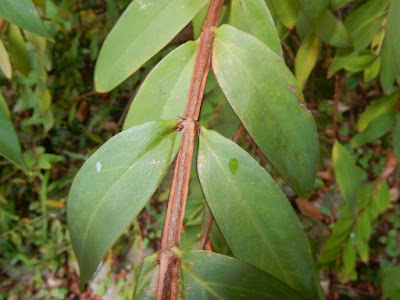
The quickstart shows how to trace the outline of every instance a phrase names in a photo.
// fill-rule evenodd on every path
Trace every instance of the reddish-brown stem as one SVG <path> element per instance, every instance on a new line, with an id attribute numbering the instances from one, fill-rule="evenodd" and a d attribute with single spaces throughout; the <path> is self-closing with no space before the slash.
<path id="1" fill-rule="evenodd" d="M 161 244 L 161 248 L 159 256 L 159 275 L 156 296 L 156 300 L 162 300 L 166 299 L 173 300 L 177 299 L 179 275 L 180 261 L 169 249 L 173 247 L 179 246 L 182 225 L 188 192 L 189 181 L 192 162 L 193 151 L 198 119 L 202 102 L 208 73 L 210 68 L 210 64 L 214 34 L 212 27 L 216 26 L 218 22 L 220 12 L 223 4 L 223 0 L 212 0 L 211 2 L 203 25 L 193 73 L 189 90 L 182 126 L 182 139 L 175 167 L 171 188 Z"/>

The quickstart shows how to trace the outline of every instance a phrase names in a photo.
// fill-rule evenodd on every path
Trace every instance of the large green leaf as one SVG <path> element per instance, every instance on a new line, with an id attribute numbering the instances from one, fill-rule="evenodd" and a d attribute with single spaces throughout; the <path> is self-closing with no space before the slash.
<path id="1" fill-rule="evenodd" d="M 397 92 L 389 96 L 383 96 L 373 101 L 369 107 L 360 115 L 357 121 L 357 129 L 361 131 L 365 129 L 372 120 L 385 113 L 394 112 L 395 107 L 399 97 L 399 93 Z"/>
<path id="2" fill-rule="evenodd" d="M 206 0 L 136 0 L 131 3 L 120 18 L 117 23 L 108 36 L 102 47 L 96 64 L 95 73 L 95 82 L 96 90 L 102 92 L 107 92 L 114 88 L 132 74 L 144 63 L 159 51 L 189 22 L 208 1 Z"/>
<path id="3" fill-rule="evenodd" d="M 201 183 L 207 202 L 218 225 L 235 257 L 272 275 L 298 291 L 307 298 L 317 299 L 317 284 L 311 251 L 306 237 L 292 207 L 278 186 L 271 177 L 249 154 L 234 143 L 215 132 L 201 128 L 198 162 L 198 170 Z"/>
<path id="4" fill-rule="evenodd" d="M 124 123 L 124 129 L 147 122 L 162 119 L 171 119 L 179 116 L 183 116 L 194 65 L 198 43 L 190 41 L 181 46 L 173 51 L 162 60 L 151 72 L 141 86 L 130 108 Z"/>
<path id="5" fill-rule="evenodd" d="M 302 90 L 304 87 L 310 74 L 314 67 L 319 57 L 320 50 L 322 45 L 320 39 L 316 35 L 312 33 L 304 40 L 299 49 L 296 56 L 295 63 L 295 75 L 299 85 Z"/>
<path id="6" fill-rule="evenodd" d="M 373 142 L 384 135 L 391 130 L 395 122 L 395 113 L 389 113 L 383 114 L 372 120 L 364 130 L 358 133 L 351 139 L 351 143 L 353 147 L 359 147 L 367 143 Z"/>
<path id="7" fill-rule="evenodd" d="M 280 41 L 274 22 L 267 6 L 264 0 L 232 0 L 231 4 L 230 21 L 229 23 L 239 29 L 251 34 L 263 42 L 278 55 L 282 55 L 282 51 Z"/>
<path id="8" fill-rule="evenodd" d="M 25 76 L 27 76 L 31 69 L 28 51 L 27 51 L 25 42 L 20 29 L 16 25 L 10 24 L 8 31 L 8 43 L 11 61 L 15 68 L 19 71 Z"/>
<path id="9" fill-rule="evenodd" d="M 10 119 L 10 113 L 7 105 L 0 91 L 0 155 L 4 156 L 23 170 L 26 171 L 26 166 L 21 153 L 21 149 L 18 138 L 17 134 L 12 123 Z"/>
<path id="10" fill-rule="evenodd" d="M 181 265 L 183 286 L 183 293 L 186 299 L 194 300 L 219 299 L 219 300 L 226 299 L 269 299 L 273 300 L 278 299 L 304 299 L 299 293 L 269 274 L 230 257 L 206 251 L 190 251 L 184 252 L 175 247 L 173 250 L 179 257 L 181 261 Z"/>
<path id="11" fill-rule="evenodd" d="M 250 134 L 269 160 L 297 194 L 307 194 L 313 189 L 316 170 L 318 162 L 318 140 L 315 125 L 312 116 L 303 103 L 303 96 L 301 91 L 297 86 L 297 82 L 293 75 L 280 57 L 261 42 L 248 34 L 228 25 L 224 25 L 216 30 L 213 54 L 213 69 L 220 85 L 232 107 Z"/>
<path id="12" fill-rule="evenodd" d="M 11 79 L 12 73 L 12 71 L 10 59 L 6 49 L 1 39 L 0 40 L 0 69 L 3 73 L 8 79 Z"/>
<path id="13" fill-rule="evenodd" d="M 354 160 L 344 147 L 338 142 L 335 142 L 332 153 L 332 159 L 334 170 L 336 180 L 339 186 L 340 192 L 347 205 L 355 210 L 357 201 L 357 197 L 361 182 L 362 174 L 362 170 L 358 167 L 356 165 Z"/>
<path id="14" fill-rule="evenodd" d="M 400 39 L 399 35 L 400 21 L 400 1 L 391 1 L 391 4 L 389 10 L 387 22 L 387 26 L 386 41 L 388 45 L 388 50 L 391 58 L 391 62 L 393 66 L 394 74 L 399 85 L 400 83 Z"/>
<path id="15" fill-rule="evenodd" d="M 376 32 L 381 28 L 384 17 L 384 11 L 389 4 L 391 0 L 369 0 L 359 7 L 351 12 L 346 18 L 344 22 L 345 27 L 347 28 L 353 40 L 353 44 L 354 48 L 361 48 L 367 46 L 372 40 Z"/>
<path id="16" fill-rule="evenodd" d="M 158 186 L 165 174 L 171 162 L 171 155 L 175 139 L 178 120 L 171 121 L 156 121 L 133 127 L 118 134 L 103 145 L 86 161 L 76 176 L 71 188 L 67 205 L 68 221 L 73 247 L 79 263 L 81 272 L 81 283 L 84 284 L 92 275 L 102 258 L 118 237 L 145 205 Z"/>
<path id="17" fill-rule="evenodd" d="M 296 23 L 300 8 L 297 0 L 284 0 L 286 1 L 278 0 L 270 0 L 271 3 L 274 10 L 278 16 L 281 21 L 287 28 L 292 29 Z"/>
<path id="18" fill-rule="evenodd" d="M 36 10 L 32 0 L 0 0 L 0 18 L 3 18 L 27 30 L 31 31 L 44 37 L 52 41 L 52 39 L 43 23 L 40 18 L 39 14 Z"/>

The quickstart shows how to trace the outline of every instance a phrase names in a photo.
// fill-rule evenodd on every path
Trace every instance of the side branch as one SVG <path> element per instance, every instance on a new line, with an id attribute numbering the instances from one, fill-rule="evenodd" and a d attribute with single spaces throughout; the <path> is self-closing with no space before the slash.
<path id="1" fill-rule="evenodd" d="M 177 299 L 178 291 L 180 261 L 169 249 L 173 247 L 179 246 L 182 225 L 188 192 L 189 183 L 193 152 L 194 143 L 199 115 L 210 65 L 214 34 L 212 27 L 217 26 L 220 13 L 224 0 L 212 0 L 203 25 L 193 73 L 189 90 L 184 116 L 185 120 L 182 124 L 182 140 L 176 162 L 171 188 L 161 244 L 161 248 L 159 256 L 159 262 L 160 266 L 156 298 L 158 300 L 170 299 L 173 300 Z"/>

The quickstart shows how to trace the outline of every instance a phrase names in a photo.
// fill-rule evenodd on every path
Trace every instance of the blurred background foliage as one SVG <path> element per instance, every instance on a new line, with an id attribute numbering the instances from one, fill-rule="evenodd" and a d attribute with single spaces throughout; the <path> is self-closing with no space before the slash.
<path id="1" fill-rule="evenodd" d="M 93 86 L 94 65 L 102 42 L 131 0 L 33 0 L 39 19 L 35 24 L 34 15 L 28 24 L 19 22 L 0 4 L 0 162 L 0 299 L 130 299 L 142 257 L 159 247 L 170 179 L 169 175 L 146 207 L 107 255 L 94 280 L 83 293 L 79 291 L 77 263 L 72 253 L 66 222 L 65 205 L 72 179 L 82 164 L 102 143 L 121 130 L 131 103 L 143 80 L 157 63 L 183 42 L 198 37 L 205 10 L 201 11 L 190 24 L 160 52 L 112 92 L 104 94 L 95 93 Z M 254 143 L 229 107 L 214 78 L 210 76 L 200 121 L 231 138 L 250 153 L 276 178 L 295 209 L 307 233 L 320 269 L 321 282 L 328 299 L 377 299 L 384 296 L 390 299 L 400 299 L 400 167 L 400 116 L 399 112 L 400 54 L 399 22 L 400 10 L 399 0 L 341 0 L 317 1 L 318 5 L 311 7 L 307 0 L 266 0 L 280 35 L 285 59 L 303 88 L 308 108 L 315 116 L 320 140 L 320 165 L 313 195 L 308 199 L 299 198 L 285 185 Z M 229 255 L 230 251 L 215 224 L 211 228 L 208 240 L 203 234 L 209 219 L 209 213 L 195 170 L 193 170 L 182 238 L 182 249 L 204 248 Z M 220 23 L 231 23 L 245 31 L 247 25 L 230 18 L 232 1 L 226 1 Z"/>

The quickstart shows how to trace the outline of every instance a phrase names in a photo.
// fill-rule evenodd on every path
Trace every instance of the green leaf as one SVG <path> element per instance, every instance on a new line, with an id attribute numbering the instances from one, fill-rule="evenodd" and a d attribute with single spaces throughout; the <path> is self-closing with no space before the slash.
<path id="1" fill-rule="evenodd" d="M 364 263 L 367 263 L 369 259 L 369 239 L 371 231 L 370 227 L 371 223 L 369 217 L 367 213 L 363 213 L 365 214 L 362 214 L 356 226 L 355 231 L 355 240 L 358 251 L 358 253 L 361 259 Z"/>
<path id="2" fill-rule="evenodd" d="M 96 90 L 102 92 L 107 92 L 113 89 L 132 74 L 167 44 L 179 31 L 185 27 L 208 1 L 206 0 L 160 0 L 156 1 L 148 0 L 139 0 L 131 3 L 120 18 L 106 39 L 102 47 L 96 64 L 95 73 L 95 82 Z"/>
<path id="3" fill-rule="evenodd" d="M 67 204 L 68 223 L 74 250 L 78 260 L 81 272 L 81 281 L 82 285 L 91 277 L 104 255 L 132 220 L 141 210 L 159 185 L 171 162 L 171 155 L 175 139 L 178 120 L 172 121 L 156 121 L 133 127 L 114 136 L 95 152 L 84 164 L 76 176 L 71 188 Z"/>
<path id="4" fill-rule="evenodd" d="M 338 47 L 347 47 L 351 45 L 352 41 L 351 37 L 347 30 L 341 21 L 335 17 L 331 11 L 326 10 L 315 28 L 317 34 L 321 39 L 323 41 L 333 46 Z M 320 1 L 323 2 L 328 2 L 326 1 Z"/>
<path id="5" fill-rule="evenodd" d="M 324 250 L 321 257 L 319 261 L 322 265 L 329 265 L 337 259 L 340 252 L 347 240 L 348 240 L 355 221 L 356 216 L 352 212 L 350 208 L 346 204 L 341 210 L 341 217 L 336 223 L 332 233 L 328 238 L 323 246 Z"/>
<path id="6" fill-rule="evenodd" d="M 49 40 L 53 40 L 49 34 L 33 4 L 32 0 L 0 0 L 0 18 L 3 18 L 25 29 L 40 35 L 48 39 Z"/>
<path id="7" fill-rule="evenodd" d="M 365 129 L 370 123 L 373 120 L 379 116 L 386 113 L 393 112 L 395 108 L 397 101 L 399 97 L 399 93 L 397 92 L 389 96 L 384 96 L 380 97 L 372 102 L 368 107 L 359 117 L 357 121 L 357 129 L 361 131 Z"/>
<path id="8" fill-rule="evenodd" d="M 400 161 L 400 115 L 398 112 L 396 115 L 396 119 L 392 134 L 393 138 L 393 152 L 399 163 Z"/>
<path id="9" fill-rule="evenodd" d="M 186 299 L 222 299 L 269 299 L 273 300 L 278 299 L 304 299 L 301 295 L 291 288 L 271 275 L 228 256 L 205 251 L 191 251 L 183 252 L 176 248 L 172 250 L 181 258 L 181 267 L 183 278 L 183 292 Z"/>
<path id="10" fill-rule="evenodd" d="M 200 9 L 200 10 L 193 19 L 192 21 L 193 33 L 194 39 L 198 39 L 199 38 L 202 31 L 202 26 L 204 22 L 208 10 L 209 4 L 208 2 L 208 5 L 207 5 Z"/>
<path id="11" fill-rule="evenodd" d="M 311 114 L 306 108 L 302 101 L 303 97 L 301 90 L 297 86 L 297 81 L 284 63 L 283 59 L 258 40 L 251 36 L 228 25 L 224 25 L 216 30 L 213 53 L 213 69 L 219 83 L 233 109 L 257 144 L 283 178 L 294 191 L 300 195 L 308 194 L 313 188 L 315 175 L 318 162 L 318 140 L 314 121 Z"/>
<path id="12" fill-rule="evenodd" d="M 334 11 L 350 2 L 354 0 L 330 0 L 330 8 Z"/>
<path id="13" fill-rule="evenodd" d="M 297 0 L 288 0 L 284 1 L 280 0 L 270 0 L 271 3 L 274 10 L 283 24 L 289 29 L 293 29 L 296 23 L 300 8 Z"/>
<path id="14" fill-rule="evenodd" d="M 139 300 L 155 299 L 157 289 L 159 274 L 159 264 L 157 261 L 158 257 L 158 253 L 154 253 L 153 255 L 145 257 L 142 263 L 139 276 L 136 284 L 135 291 L 135 295 L 134 299 Z"/>
<path id="15" fill-rule="evenodd" d="M 383 42 L 380 54 L 381 61 L 381 65 L 379 77 L 383 90 L 386 95 L 392 94 L 394 88 L 393 84 L 395 80 L 395 76 L 394 69 L 390 52 L 387 39 L 385 38 Z"/>
<path id="16" fill-rule="evenodd" d="M 382 286 L 383 294 L 387 297 L 393 300 L 399 300 L 400 298 L 400 280 L 399 282 L 400 274 L 400 267 L 393 267 L 383 273 Z"/>
<path id="17" fill-rule="evenodd" d="M 295 61 L 295 75 L 299 85 L 303 90 L 308 78 L 312 71 L 319 57 L 320 50 L 322 45 L 319 38 L 314 34 L 310 34 L 303 42 L 300 47 L 297 53 Z"/>
<path id="18" fill-rule="evenodd" d="M 0 40 L 0 68 L 4 75 L 9 79 L 11 79 L 12 75 L 12 71 L 10 59 L 6 49 L 1 39 Z"/>
<path id="19" fill-rule="evenodd" d="M 344 22 L 345 27 L 347 28 L 353 40 L 353 45 L 355 49 L 366 47 L 372 40 L 374 36 L 382 26 L 385 10 L 389 4 L 391 0 L 369 0 L 351 12 L 346 18 Z"/>
<path id="20" fill-rule="evenodd" d="M 0 93 L 0 155 L 5 157 L 16 165 L 20 168 L 26 173 L 26 166 L 21 153 L 21 149 L 17 134 L 12 123 L 10 119 L 10 112 L 1 92 Z"/>
<path id="21" fill-rule="evenodd" d="M 390 203 L 390 194 L 388 185 L 386 181 L 383 182 L 383 183 L 379 185 L 378 190 L 377 190 L 375 195 L 372 196 L 372 200 L 375 205 L 376 209 L 378 213 L 384 212 L 388 207 Z M 374 216 L 374 218 L 372 219 L 374 219 L 378 216 Z"/>
<path id="22" fill-rule="evenodd" d="M 351 140 L 351 145 L 355 147 L 359 147 L 367 143 L 373 142 L 387 133 L 393 127 L 395 120 L 395 113 L 387 113 L 379 116 L 371 121 L 368 125 L 366 129 L 356 134 Z"/>
<path id="23" fill-rule="evenodd" d="M 377 57 L 373 63 L 369 67 L 364 70 L 364 82 L 367 83 L 371 81 L 377 77 L 379 73 L 380 69 L 380 65 L 381 65 L 379 56 Z"/>
<path id="24" fill-rule="evenodd" d="M 198 43 L 190 41 L 176 49 L 166 56 L 151 72 L 141 86 L 130 108 L 124 123 L 123 129 L 127 129 L 133 126 L 160 119 L 170 119 L 183 115 L 186 103 L 189 88 L 194 66 Z"/>
<path id="25" fill-rule="evenodd" d="M 265 170 L 246 152 L 234 143 L 215 132 L 201 127 L 198 161 L 198 169 L 200 181 L 209 206 L 219 227 L 235 257 L 272 275 L 298 291 L 307 298 L 317 298 L 317 286 L 312 256 L 308 242 L 294 211 L 279 187 Z"/>
<path id="26" fill-rule="evenodd" d="M 17 26 L 10 23 L 8 33 L 9 51 L 11 60 L 15 68 L 19 71 L 25 76 L 27 76 L 31 69 L 28 51 L 27 51 L 24 39 L 20 30 Z"/>
<path id="27" fill-rule="evenodd" d="M 400 1 L 391 1 L 391 4 L 389 10 L 387 22 L 387 26 L 386 39 L 388 46 L 388 51 L 391 58 L 391 61 L 396 79 L 399 85 L 400 83 L 400 40 L 399 36 L 400 20 L 399 15 L 400 17 Z"/>
<path id="28" fill-rule="evenodd" d="M 307 18 L 308 22 L 314 27 L 318 24 L 325 13 L 329 6 L 329 1 L 313 0 L 298 0 L 300 7 L 304 14 Z"/>
<path id="29" fill-rule="evenodd" d="M 265 44 L 278 55 L 282 56 L 282 51 L 280 41 L 273 19 L 264 0 L 232 0 L 231 4 L 230 19 L 230 24 L 241 30 L 251 34 L 257 38 Z"/>
<path id="30" fill-rule="evenodd" d="M 350 274 L 354 271 L 356 262 L 356 252 L 351 239 L 350 239 L 346 242 L 346 246 L 344 247 L 343 254 L 343 265 L 347 273 Z"/>
<path id="31" fill-rule="evenodd" d="M 303 12 L 300 10 L 296 23 L 296 31 L 301 40 L 304 40 L 307 36 L 313 32 L 313 29 Z"/>
<path id="32" fill-rule="evenodd" d="M 353 209 L 356 209 L 357 195 L 360 187 L 362 175 L 362 170 L 358 167 L 356 165 L 354 160 L 344 147 L 340 143 L 336 141 L 333 148 L 332 154 L 332 158 L 335 176 L 337 182 L 339 186 L 340 192 L 343 198 L 347 205 Z"/>
<path id="33" fill-rule="evenodd" d="M 371 65 L 376 58 L 377 57 L 373 54 L 369 53 L 365 53 L 358 56 L 352 57 L 349 58 L 346 62 L 344 66 L 345 69 L 350 72 L 354 73 L 362 71 L 366 69 L 371 66 Z"/>

